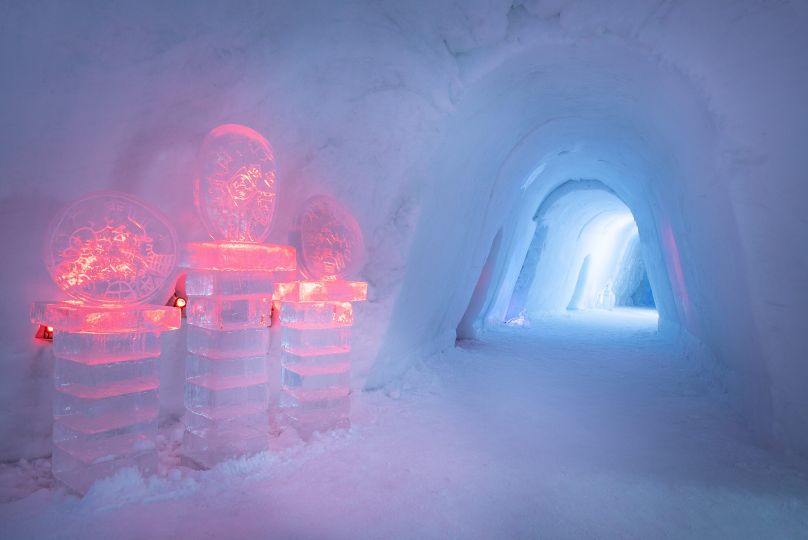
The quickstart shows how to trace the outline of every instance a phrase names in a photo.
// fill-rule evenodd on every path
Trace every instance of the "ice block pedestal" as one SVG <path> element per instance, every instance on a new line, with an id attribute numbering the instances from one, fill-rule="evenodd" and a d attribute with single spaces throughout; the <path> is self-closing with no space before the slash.
<path id="1" fill-rule="evenodd" d="M 282 386 L 280 405 L 287 422 L 306 437 L 311 432 L 350 426 L 350 390 L 352 302 L 367 300 L 367 283 L 341 280 L 282 282 L 275 287 L 275 296 L 280 305 Z"/>
<path id="2" fill-rule="evenodd" d="M 174 231 L 163 216 L 142 201 L 122 193 L 104 192 L 89 195 L 73 203 L 57 215 L 49 231 L 45 262 L 54 283 L 74 300 L 58 302 L 34 302 L 30 319 L 36 324 L 53 327 L 54 379 L 54 414 L 52 468 L 54 476 L 69 487 L 83 494 L 95 480 L 111 475 L 123 467 L 137 466 L 143 474 L 155 473 L 157 466 L 156 440 L 159 409 L 159 381 L 160 333 L 178 329 L 181 322 L 181 309 L 162 305 L 146 305 L 149 300 L 165 301 L 173 289 L 178 249 Z"/>
<path id="3" fill-rule="evenodd" d="M 180 328 L 181 314 L 179 308 L 147 306 L 95 307 L 70 302 L 52 303 L 39 302 L 33 305 L 32 322 L 53 327 L 54 375 L 55 389 L 53 405 L 54 415 L 52 469 L 55 477 L 74 490 L 84 493 L 95 480 L 109 476 L 121 468 L 135 466 L 144 474 L 153 474 L 157 468 L 156 440 L 159 410 L 159 379 L 160 333 Z"/>
<path id="4" fill-rule="evenodd" d="M 225 459 L 252 454 L 265 450 L 268 444 L 268 387 L 267 356 L 274 284 L 278 279 L 287 278 L 296 268 L 295 248 L 284 246 L 223 242 L 189 244 L 186 249 L 186 283 L 187 303 L 186 312 L 188 325 L 185 392 L 186 424 L 183 445 L 184 456 L 205 469 Z"/>

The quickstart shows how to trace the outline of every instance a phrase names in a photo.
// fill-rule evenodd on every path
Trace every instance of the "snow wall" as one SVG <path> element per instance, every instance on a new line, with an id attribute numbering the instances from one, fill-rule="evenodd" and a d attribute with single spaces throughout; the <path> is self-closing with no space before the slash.
<path id="1" fill-rule="evenodd" d="M 609 187 L 633 212 L 662 325 L 684 328 L 710 348 L 722 366 L 728 389 L 761 441 L 808 454 L 808 352 L 804 340 L 808 294 L 807 152 L 808 97 L 807 14 L 806 3 L 727 0 L 647 1 L 547 0 L 255 2 L 5 3 L 0 24 L 0 100 L 4 127 L 0 147 L 0 197 L 4 261 L 0 367 L 0 460 L 49 454 L 51 368 L 47 346 L 34 341 L 27 315 L 30 301 L 60 297 L 42 265 L 41 247 L 48 220 L 63 205 L 84 193 L 102 189 L 124 190 L 149 200 L 172 218 L 183 242 L 206 238 L 191 202 L 192 158 L 208 129 L 225 122 L 244 123 L 262 132 L 274 146 L 280 167 L 279 205 L 270 241 L 285 244 L 298 207 L 311 195 L 322 193 L 341 199 L 363 225 L 369 254 L 360 277 L 370 282 L 370 301 L 357 312 L 355 388 L 376 389 L 393 383 L 421 356 L 453 345 L 460 320 L 462 336 L 474 336 L 502 314 L 535 230 L 532 217 L 547 195 L 568 180 L 595 179 Z M 166 408 L 181 413 L 181 354 L 164 354 Z M 181 335 L 173 335 L 175 351 L 182 351 Z"/>

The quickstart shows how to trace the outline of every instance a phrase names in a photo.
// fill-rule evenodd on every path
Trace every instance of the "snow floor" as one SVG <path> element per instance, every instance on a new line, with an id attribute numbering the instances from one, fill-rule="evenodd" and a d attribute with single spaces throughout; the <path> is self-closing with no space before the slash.
<path id="1" fill-rule="evenodd" d="M 455 349 L 423 361 L 397 388 L 356 395 L 354 424 L 349 430 L 323 435 L 305 443 L 287 430 L 274 441 L 275 452 L 225 463 L 207 472 L 178 466 L 177 443 L 182 428 L 176 423 L 163 428 L 162 475 L 145 480 L 131 470 L 96 484 L 82 500 L 52 487 L 47 460 L 3 465 L 0 480 L 6 502 L 0 506 L 1 538 L 506 538 L 808 538 L 808 477 L 797 465 L 755 446 L 734 414 L 721 389 L 677 340 L 656 333 L 656 317 L 637 311 L 577 313 L 533 322 L 531 328 L 501 328 L 479 342 L 463 342 Z"/>

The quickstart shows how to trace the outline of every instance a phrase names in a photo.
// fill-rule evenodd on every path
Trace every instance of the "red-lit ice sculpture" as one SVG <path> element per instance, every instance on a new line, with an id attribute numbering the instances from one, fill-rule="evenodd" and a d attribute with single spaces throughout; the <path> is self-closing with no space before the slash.
<path id="1" fill-rule="evenodd" d="M 110 192 L 90 195 L 70 205 L 54 221 L 47 240 L 46 263 L 54 282 L 74 300 L 58 302 L 35 302 L 32 308 L 32 323 L 54 327 L 55 384 L 52 468 L 54 476 L 76 491 L 83 492 L 97 479 L 105 477 L 126 466 L 137 466 L 146 474 L 157 471 L 156 440 L 159 407 L 159 332 L 179 329 L 182 315 L 178 308 L 144 303 L 167 293 L 177 264 L 178 248 L 174 232 L 166 220 L 143 202 L 128 195 Z"/>
<path id="2" fill-rule="evenodd" d="M 287 418 L 302 434 L 349 425 L 350 402 L 351 328 L 353 321 L 352 302 L 367 300 L 367 282 L 346 281 L 344 277 L 360 268 L 364 251 L 361 230 L 355 219 L 335 200 L 318 195 L 308 200 L 299 218 L 301 253 L 303 258 L 302 269 L 307 279 L 276 285 L 275 294 L 281 305 L 282 359 L 282 381 L 281 404 Z"/>
<path id="3" fill-rule="evenodd" d="M 261 244 L 268 234 L 275 205 L 275 170 L 271 147 L 259 133 L 241 125 L 223 125 L 212 130 L 205 139 L 199 155 L 195 182 L 196 206 L 214 242 L 188 243 L 185 252 L 188 333 L 185 388 L 186 426 L 183 448 L 186 457 L 200 466 L 209 467 L 222 460 L 265 450 L 268 445 L 268 385 L 267 358 L 272 300 L 275 282 L 293 276 L 296 269 L 296 253 L 294 247 Z"/>

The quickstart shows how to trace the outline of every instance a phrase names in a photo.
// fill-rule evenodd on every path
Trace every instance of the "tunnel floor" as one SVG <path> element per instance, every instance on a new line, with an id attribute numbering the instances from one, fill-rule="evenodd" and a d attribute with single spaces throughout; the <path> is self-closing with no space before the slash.
<path id="1" fill-rule="evenodd" d="M 276 452 L 223 464 L 211 471 L 194 471 L 177 465 L 176 446 L 181 426 L 163 428 L 163 477 L 145 480 L 132 472 L 98 483 L 81 501 L 38 480 L 44 488 L 0 506 L 4 537 L 95 538 L 193 537 L 464 538 L 525 537 L 564 538 L 808 538 L 808 478 L 796 465 L 755 446 L 711 374 L 679 338 L 657 334 L 655 317 L 643 312 L 618 310 L 612 313 L 587 312 L 539 320 L 529 329 L 505 328 L 421 362 L 398 387 L 357 396 L 352 429 L 324 435 L 304 444 L 289 432 L 278 437 Z M 3 467 L 1 479 L 7 490 L 25 490 L 45 462 Z"/>

